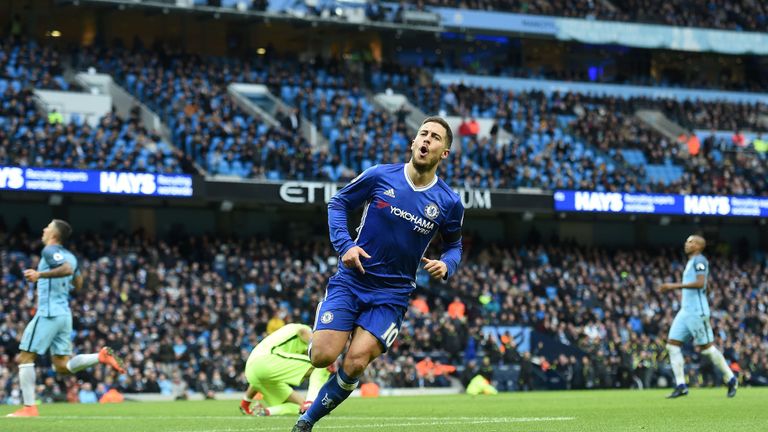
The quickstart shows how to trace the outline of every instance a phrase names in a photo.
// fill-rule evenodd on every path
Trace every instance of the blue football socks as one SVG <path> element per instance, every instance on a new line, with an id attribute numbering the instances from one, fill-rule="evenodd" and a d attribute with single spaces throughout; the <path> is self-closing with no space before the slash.
<path id="1" fill-rule="evenodd" d="M 314 424 L 329 413 L 346 399 L 357 386 L 359 382 L 357 378 L 350 378 L 344 373 L 343 368 L 339 368 L 338 372 L 332 376 L 323 386 L 309 409 L 299 419 Z"/>

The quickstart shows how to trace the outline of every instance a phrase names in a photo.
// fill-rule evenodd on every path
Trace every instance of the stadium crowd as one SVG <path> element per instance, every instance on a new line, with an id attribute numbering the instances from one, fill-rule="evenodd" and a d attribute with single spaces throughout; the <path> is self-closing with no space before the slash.
<path id="1" fill-rule="evenodd" d="M 309 144 L 301 135 L 280 127 L 272 127 L 262 120 L 243 111 L 227 92 L 227 84 L 234 82 L 264 83 L 268 73 L 263 67 L 231 59 L 217 58 L 206 59 L 162 49 L 130 51 L 115 47 L 109 49 L 85 48 L 78 54 L 76 62 L 80 68 L 96 67 L 98 71 L 109 73 L 139 99 L 161 116 L 171 130 L 174 144 L 210 174 L 278 180 L 284 178 L 300 178 L 308 174 L 315 175 L 315 171 L 307 171 L 318 164 Z M 274 71 L 281 66 L 273 63 Z"/>
<path id="2" fill-rule="evenodd" d="M 164 173 L 196 172 L 191 160 L 179 150 L 170 146 L 156 134 L 148 131 L 142 126 L 137 109 L 132 110 L 128 118 L 122 118 L 113 111 L 101 118 L 95 127 L 78 118 L 66 123 L 54 113 L 44 116 L 37 108 L 31 90 L 23 90 L 17 93 L 11 91 L 0 110 L 0 165 L 47 167 Z"/>
<path id="3" fill-rule="evenodd" d="M 575 185 L 582 189 L 680 193 L 710 193 L 717 191 L 734 194 L 765 195 L 768 191 L 765 175 L 766 150 L 746 145 L 738 130 L 745 129 L 761 133 L 765 131 L 763 119 L 768 113 L 768 108 L 762 103 L 684 102 L 668 99 L 600 97 L 575 93 L 516 92 L 466 86 L 462 84 L 445 86 L 437 84 L 408 86 L 409 80 L 400 80 L 402 90 L 426 112 L 443 112 L 468 118 L 491 118 L 501 128 L 512 134 L 511 148 L 519 140 L 534 153 L 533 162 L 526 165 L 516 164 L 518 170 L 536 169 L 532 181 L 496 187 L 533 186 L 551 190 Z M 730 130 L 734 132 L 732 140 L 717 139 L 712 135 L 693 148 L 664 136 L 646 125 L 635 116 L 637 109 L 658 109 L 689 130 Z M 666 179 L 662 181 L 649 177 L 644 168 L 646 163 L 680 166 L 683 175 L 673 180 Z M 622 149 L 639 149 L 643 154 L 642 162 L 633 165 L 625 162 Z M 602 171 L 586 169 L 595 154 L 601 155 L 607 163 Z M 520 175 L 501 174 L 496 170 L 489 176 L 493 181 L 502 182 L 506 179 L 520 179 Z M 503 162 L 514 161 L 516 152 L 503 155 Z M 579 150 L 579 142 L 588 144 L 584 153 Z M 379 82 L 394 83 L 393 79 L 381 78 Z M 463 152 L 471 154 L 472 148 L 463 148 Z M 497 147 L 506 148 L 500 141 Z M 583 169 L 573 169 L 581 164 Z"/>
<path id="4" fill-rule="evenodd" d="M 435 6 L 510 12 L 537 15 L 547 15 L 616 21 L 648 23 L 687 27 L 699 27 L 741 31 L 758 31 L 765 32 L 768 28 L 768 9 L 763 2 L 752 0 L 727 1 L 723 0 L 710 0 L 703 2 L 688 0 L 661 1 L 657 0 L 613 0 L 609 1 L 561 0 L 550 1 L 544 0 L 426 0 L 424 4 Z"/>
<path id="5" fill-rule="evenodd" d="M 0 41 L 0 92 L 2 99 L 0 106 L 0 164 L 4 165 L 137 171 L 166 173 L 177 172 L 196 172 L 188 157 L 142 126 L 137 106 L 132 110 L 127 118 L 122 118 L 113 110 L 93 124 L 87 119 L 74 113 L 67 123 L 64 116 L 54 109 L 48 114 L 39 109 L 33 89 L 76 91 L 78 87 L 67 82 L 62 75 L 64 67 L 58 51 L 48 46 L 41 46 L 33 41 L 20 42 L 11 38 Z"/>
<path id="6" fill-rule="evenodd" d="M 674 295 L 659 295 L 656 288 L 661 281 L 679 279 L 685 259 L 677 248 L 656 251 L 591 248 L 553 242 L 510 245 L 484 242 L 469 233 L 465 238 L 465 263 L 448 283 L 431 281 L 423 270 L 416 274 L 419 287 L 396 343 L 364 378 L 386 387 L 449 386 L 452 367 L 489 374 L 503 364 L 519 368 L 519 376 L 508 388 L 543 388 L 546 374 L 555 374 L 570 388 L 597 388 L 659 385 L 659 377 L 670 377 L 663 346 L 678 301 Z M 78 400 L 78 391 L 103 393 L 111 387 L 125 393 L 157 392 L 182 398 L 192 392 L 240 391 L 244 388 L 243 365 L 251 348 L 264 336 L 287 322 L 312 323 L 314 309 L 338 260 L 325 241 L 281 242 L 270 238 L 178 234 L 156 242 L 139 232 L 129 235 L 81 235 L 69 246 L 81 260 L 86 289 L 73 294 L 74 346 L 78 352 L 92 352 L 105 343 L 114 347 L 126 360 L 128 372 L 115 378 L 100 368 L 61 380 L 44 362 L 38 364 L 39 393 L 47 400 Z M 768 302 L 768 268 L 765 255 L 746 253 L 743 247 L 730 252 L 713 243 L 710 253 L 712 322 L 718 344 L 745 384 L 768 385 L 768 321 L 764 312 Z M 0 256 L 2 287 L 0 299 L 0 401 L 15 403 L 19 398 L 14 359 L 22 331 L 35 309 L 34 296 L 20 273 L 34 264 L 41 245 L 24 225 L 10 231 L 0 223 Z M 551 341 L 548 347 L 532 342 L 529 351 L 518 352 L 515 338 L 506 333 L 502 337 L 484 336 L 483 326 L 528 326 Z M 693 384 L 718 383 L 712 367 L 695 355 L 690 374 Z"/>
<path id="7" fill-rule="evenodd" d="M 109 71 L 140 99 L 161 113 L 174 131 L 174 143 L 209 173 L 273 180 L 293 178 L 345 181 L 372 165 L 404 160 L 407 156 L 409 138 L 402 113 L 389 114 L 371 104 L 356 79 L 342 73 L 343 64 L 316 59 L 312 64 L 266 57 L 249 62 L 231 58 L 201 58 L 156 47 L 151 50 L 85 49 L 78 64 Z M 426 112 L 445 112 L 449 114 L 495 118 L 499 126 L 513 134 L 511 142 L 467 138 L 441 174 L 454 186 L 496 187 L 501 188 L 532 187 L 547 189 L 577 187 L 601 190 L 660 191 L 667 192 L 712 190 L 721 185 L 735 192 L 759 194 L 763 170 L 754 158 L 729 152 L 701 161 L 691 161 L 681 153 L 685 147 L 669 142 L 630 115 L 636 109 L 649 106 L 663 109 L 675 119 L 686 113 L 684 125 L 705 129 L 733 126 L 760 129 L 760 117 L 767 112 L 763 105 L 707 103 L 696 106 L 671 100 L 597 98 L 573 93 L 549 95 L 535 92 L 517 94 L 464 86 L 419 85 L 413 73 L 383 74 L 372 82 L 375 89 L 389 85 L 403 89 Z M 265 84 L 286 103 L 297 108 L 295 112 L 279 112 L 283 127 L 271 127 L 235 107 L 226 91 L 227 82 L 251 82 Z M 616 143 L 642 148 L 650 162 L 675 163 L 687 169 L 687 175 L 675 182 L 658 183 L 648 177 L 642 167 L 628 166 L 614 146 L 597 155 L 595 149 Z M 579 125 L 570 123 L 590 107 L 602 117 L 621 112 L 626 116 L 625 133 L 616 141 L 577 134 Z M 315 151 L 297 131 L 305 119 L 315 124 L 329 144 L 328 150 Z M 688 182 L 698 177 L 702 166 L 721 175 L 710 177 L 711 182 Z M 597 134 L 611 136 L 611 129 L 600 129 Z M 603 117 L 597 124 L 610 125 Z"/>
<path id="8" fill-rule="evenodd" d="M 406 110 L 390 114 L 376 107 L 366 98 L 363 82 L 342 73 L 343 64 L 318 60 L 311 64 L 276 58 L 269 52 L 252 60 L 187 55 L 159 46 L 133 49 L 92 47 L 74 51 L 73 64 L 78 68 L 107 72 L 161 116 L 170 128 L 173 148 L 153 132 L 143 129 L 135 111 L 125 120 L 111 112 L 94 127 L 77 118 L 68 123 L 38 112 L 29 86 L 66 89 L 57 53 L 32 42 L 4 43 L 0 59 L 6 67 L 0 85 L 5 87 L 0 119 L 0 163 L 14 165 L 101 168 L 164 172 L 194 172 L 197 165 L 209 174 L 261 179 L 309 179 L 346 181 L 373 164 L 401 161 L 408 157 L 409 134 L 405 126 Z M 411 70 L 371 68 L 368 83 L 375 89 L 394 88 L 404 92 L 425 112 L 495 119 L 491 136 L 462 135 L 440 174 L 453 186 L 509 188 L 531 187 L 549 190 L 560 188 L 674 193 L 724 191 L 735 194 L 765 195 L 765 152 L 758 154 L 735 142 L 705 140 L 694 155 L 684 145 L 660 135 L 636 119 L 633 112 L 640 108 L 657 108 L 688 129 L 762 130 L 767 107 L 760 104 L 697 103 L 662 100 L 597 97 L 570 93 L 510 92 L 459 85 L 423 84 Z M 229 82 L 264 83 L 294 110 L 276 112 L 280 125 L 272 125 L 240 109 L 226 90 Z M 312 121 L 328 144 L 327 149 L 312 147 L 300 132 L 303 121 Z M 675 165 L 683 174 L 672 178 L 657 178 L 644 168 L 646 163 Z M 639 162 L 629 163 L 620 149 L 633 148 L 643 152 Z M 502 140 L 499 130 L 509 133 Z"/>

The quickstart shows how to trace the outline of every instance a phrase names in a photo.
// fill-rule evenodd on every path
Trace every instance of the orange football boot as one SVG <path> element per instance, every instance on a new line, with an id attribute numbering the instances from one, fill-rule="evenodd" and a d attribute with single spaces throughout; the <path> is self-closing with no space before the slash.
<path id="1" fill-rule="evenodd" d="M 39 415 L 38 409 L 36 405 L 29 406 L 25 405 L 13 413 L 7 415 L 7 417 L 38 417 Z"/>
<path id="2" fill-rule="evenodd" d="M 100 363 L 108 365 L 120 373 L 125 373 L 122 360 L 116 356 L 113 349 L 109 347 L 103 347 L 98 354 L 98 359 Z"/>

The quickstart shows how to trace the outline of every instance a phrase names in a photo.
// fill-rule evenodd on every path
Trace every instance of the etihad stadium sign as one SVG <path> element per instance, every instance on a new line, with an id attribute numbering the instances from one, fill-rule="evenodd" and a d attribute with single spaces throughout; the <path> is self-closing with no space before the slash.
<path id="1" fill-rule="evenodd" d="M 284 202 L 294 204 L 327 204 L 330 200 L 343 185 L 327 182 L 297 181 L 287 181 L 281 185 L 279 191 L 280 197 Z M 452 189 L 458 194 L 461 199 L 462 203 L 466 209 L 484 209 L 489 210 L 493 209 L 493 195 L 489 189 L 459 188 Z"/>

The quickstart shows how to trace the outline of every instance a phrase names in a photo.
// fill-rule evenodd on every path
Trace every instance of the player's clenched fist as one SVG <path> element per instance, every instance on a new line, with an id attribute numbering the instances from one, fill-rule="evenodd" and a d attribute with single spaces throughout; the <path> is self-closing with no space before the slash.
<path id="1" fill-rule="evenodd" d="M 371 258 L 369 254 L 359 246 L 353 246 L 342 256 L 341 260 L 345 267 L 350 268 L 357 268 L 362 274 L 366 274 L 365 273 L 360 257 Z"/>
<path id="2" fill-rule="evenodd" d="M 423 257 L 422 256 L 422 261 L 425 265 L 424 264 L 424 269 L 430 274 L 432 278 L 439 279 L 443 279 L 447 274 L 447 265 L 443 261 L 437 260 L 433 260 Z"/>
<path id="3" fill-rule="evenodd" d="M 33 269 L 26 269 L 23 274 L 26 279 L 30 282 L 34 283 L 38 281 L 39 279 L 39 272 Z"/>

